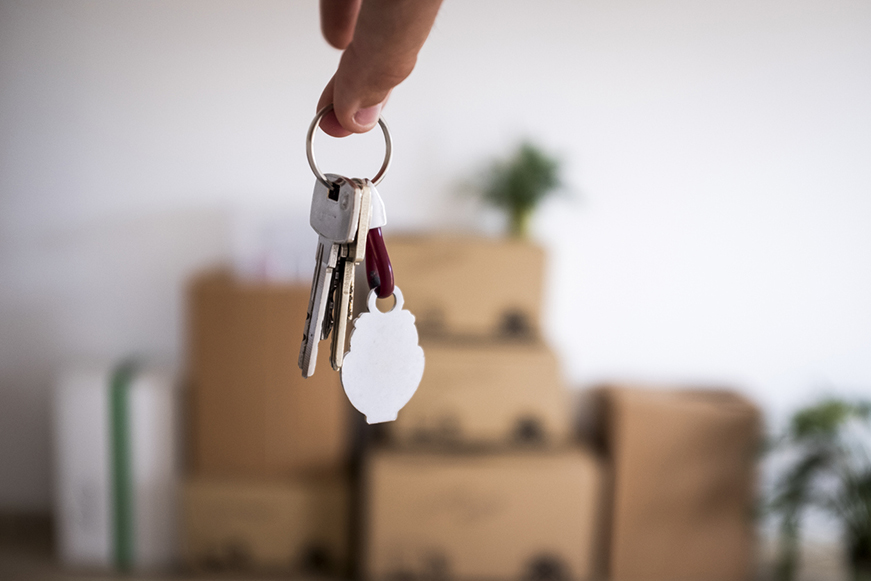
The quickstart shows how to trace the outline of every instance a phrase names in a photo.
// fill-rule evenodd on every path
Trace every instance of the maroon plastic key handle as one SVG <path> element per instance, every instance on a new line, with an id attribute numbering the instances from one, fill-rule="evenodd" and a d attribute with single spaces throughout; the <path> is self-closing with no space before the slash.
<path id="1" fill-rule="evenodd" d="M 367 238 L 365 259 L 367 278 L 370 289 L 375 290 L 378 298 L 388 298 L 393 294 L 394 282 L 393 270 L 389 258 L 380 227 L 370 229 Z"/>

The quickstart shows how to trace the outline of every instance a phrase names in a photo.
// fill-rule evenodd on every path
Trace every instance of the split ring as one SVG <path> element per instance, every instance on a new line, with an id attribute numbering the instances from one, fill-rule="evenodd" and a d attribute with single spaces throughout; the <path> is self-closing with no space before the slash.
<path id="1" fill-rule="evenodd" d="M 324 185 L 329 188 L 330 182 L 318 166 L 315 157 L 313 147 L 315 133 L 324 115 L 333 109 L 333 105 L 330 104 L 318 111 L 309 128 L 306 139 L 306 151 L 309 164 L 317 179 Z M 371 181 L 376 186 L 383 178 L 390 164 L 392 156 L 392 139 L 386 123 L 380 116 L 378 122 L 382 130 L 385 140 L 385 157 L 381 167 Z"/>

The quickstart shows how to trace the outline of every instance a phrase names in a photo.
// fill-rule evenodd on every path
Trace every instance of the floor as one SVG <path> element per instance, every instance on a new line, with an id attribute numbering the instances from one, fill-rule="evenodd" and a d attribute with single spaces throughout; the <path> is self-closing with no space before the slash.
<path id="1" fill-rule="evenodd" d="M 78 581 L 95 580 L 156 581 L 189 579 L 202 580 L 233 581 L 247 579 L 262 581 L 280 578 L 251 575 L 228 574 L 214 575 L 152 574 L 120 575 L 105 571 L 73 571 L 65 569 L 57 562 L 52 544 L 51 525 L 50 520 L 44 516 L 8 517 L 0 516 L 0 581 L 34 580 L 45 581 Z M 812 544 L 803 547 L 801 566 L 797 581 L 846 581 L 850 578 L 843 561 L 841 549 L 835 545 Z M 775 549 L 773 543 L 762 542 L 760 546 L 760 569 L 756 581 L 769 581 L 772 577 L 770 573 Z"/>

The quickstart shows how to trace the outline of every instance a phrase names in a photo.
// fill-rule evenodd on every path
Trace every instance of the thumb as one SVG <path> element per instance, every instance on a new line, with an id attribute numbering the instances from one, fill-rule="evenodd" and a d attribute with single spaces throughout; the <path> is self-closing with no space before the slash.
<path id="1" fill-rule="evenodd" d="M 345 137 L 353 133 L 346 129 L 339 121 L 337 117 L 335 104 L 333 108 L 321 118 L 320 127 L 326 133 L 334 137 Z M 380 103 L 373 107 L 358 110 L 354 115 L 354 119 L 359 124 L 368 127 L 370 130 L 378 121 L 381 110 L 389 98 L 389 92 L 387 97 Z M 335 75 L 329 82 L 322 93 L 317 106 L 317 111 L 330 104 L 334 104 L 334 99 Z M 374 121 L 366 119 L 366 115 L 373 115 Z M 368 131 L 368 129 L 361 131 L 354 131 L 358 133 Z"/>
<path id="2" fill-rule="evenodd" d="M 394 57 L 387 58 L 362 51 L 353 42 L 343 54 L 337 71 L 333 79 L 333 104 L 337 120 L 344 129 L 352 133 L 361 133 L 369 131 L 377 124 L 384 106 L 392 90 L 411 73 L 416 59 L 416 55 L 404 62 Z"/>
<path id="3" fill-rule="evenodd" d="M 347 132 L 360 133 L 370 130 L 377 124 L 381 111 L 392 89 L 408 77 L 416 63 L 418 53 L 426 39 L 434 22 L 441 0 L 364 0 L 360 10 L 352 40 L 342 55 L 338 69 L 332 81 L 333 103 L 337 121 Z"/>

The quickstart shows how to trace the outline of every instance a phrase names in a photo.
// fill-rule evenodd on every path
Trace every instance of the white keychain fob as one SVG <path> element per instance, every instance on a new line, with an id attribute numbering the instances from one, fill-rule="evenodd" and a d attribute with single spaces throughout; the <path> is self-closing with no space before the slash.
<path id="1" fill-rule="evenodd" d="M 425 361 L 423 350 L 418 343 L 418 336 L 413 313 L 403 309 L 404 300 L 399 288 L 394 286 L 393 293 L 395 300 L 393 308 L 386 312 L 379 311 L 376 304 L 377 294 L 375 290 L 370 291 L 367 299 L 368 312 L 360 314 L 354 321 L 350 337 L 350 350 L 345 355 L 340 378 L 344 389 L 353 406 L 364 414 L 369 424 L 396 420 L 399 411 L 410 399 L 416 391 L 422 379 Z"/>

